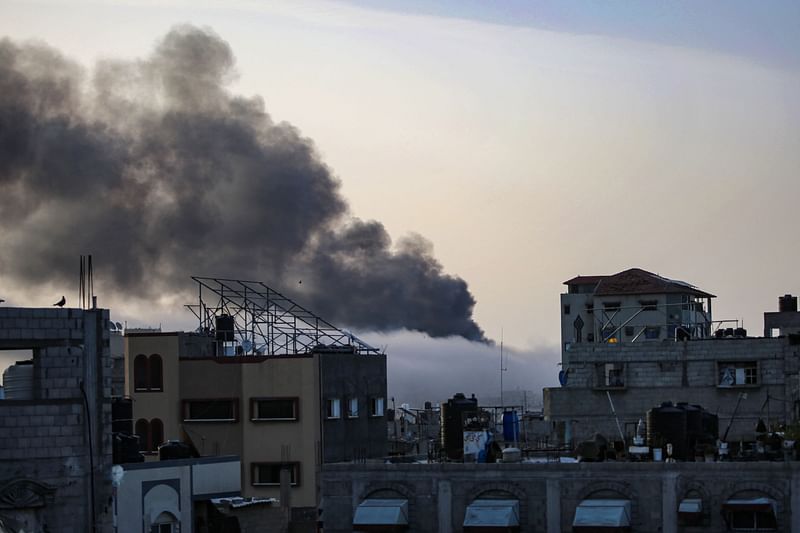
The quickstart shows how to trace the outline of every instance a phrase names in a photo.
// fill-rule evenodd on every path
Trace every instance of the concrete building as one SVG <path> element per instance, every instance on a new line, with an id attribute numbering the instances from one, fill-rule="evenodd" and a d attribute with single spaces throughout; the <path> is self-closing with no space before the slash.
<path id="1" fill-rule="evenodd" d="M 386 357 L 382 354 L 359 354 L 352 348 L 320 347 L 307 354 L 279 355 L 215 356 L 214 337 L 177 332 L 169 333 L 126 333 L 127 394 L 133 399 L 135 427 L 145 453 L 154 453 L 161 442 L 174 439 L 190 442 L 202 456 L 235 454 L 241 457 L 242 494 L 247 497 L 279 498 L 281 469 L 288 468 L 293 523 L 316 524 L 319 498 L 319 466 L 322 461 L 335 462 L 386 456 L 386 430 L 384 413 L 386 397 Z"/>
<path id="2" fill-rule="evenodd" d="M 657 341 L 665 339 L 704 338 L 710 334 L 712 325 L 711 300 L 715 296 L 685 282 L 669 279 L 637 268 L 633 268 L 608 276 L 578 276 L 563 283 L 569 288 L 561 297 L 561 327 L 562 349 L 566 352 L 570 346 L 585 343 L 607 343 Z"/>
<path id="3" fill-rule="evenodd" d="M 756 425 L 761 418 L 771 425 L 787 423 L 797 419 L 798 387 L 800 383 L 800 342 L 790 336 L 775 338 L 745 338 L 746 332 L 740 328 L 719 328 L 720 322 L 712 320 L 710 305 L 712 295 L 684 282 L 677 282 L 635 268 L 610 276 L 580 276 L 567 281 L 568 291 L 561 296 L 563 350 L 562 354 L 561 387 L 544 389 L 544 415 L 559 442 L 569 445 L 598 433 L 612 439 L 619 439 L 618 419 L 625 439 L 633 436 L 637 422 L 645 417 L 647 411 L 667 401 L 697 404 L 718 415 L 721 435 L 730 426 L 728 440 L 754 441 Z M 796 312 L 764 314 L 767 326 L 771 315 L 778 315 L 783 325 L 791 321 Z"/>
<path id="4" fill-rule="evenodd" d="M 111 493 L 111 361 L 109 353 L 108 310 L 52 309 L 0 307 L 0 350 L 27 350 L 31 355 L 31 363 L 11 367 L 5 372 L 6 398 L 0 401 L 0 522 L 5 530 L 46 531 L 53 533 L 76 533 L 112 531 Z"/>
<path id="5" fill-rule="evenodd" d="M 212 499 L 238 497 L 241 483 L 239 457 L 223 457 L 180 459 L 118 465 L 114 465 L 112 476 L 115 487 L 114 498 L 114 524 L 116 533 L 170 533 L 187 532 L 204 533 L 210 530 L 222 530 L 213 520 L 218 516 L 214 512 Z"/>
<path id="6" fill-rule="evenodd" d="M 608 463 L 550 464 L 340 464 L 323 466 L 324 529 L 326 533 L 349 533 L 353 531 L 463 532 L 472 531 L 505 531 L 557 533 L 575 531 L 618 531 L 674 533 L 740 531 L 800 531 L 800 467 L 797 462 L 713 463 Z M 599 528 L 598 519 L 602 519 L 605 527 Z"/>

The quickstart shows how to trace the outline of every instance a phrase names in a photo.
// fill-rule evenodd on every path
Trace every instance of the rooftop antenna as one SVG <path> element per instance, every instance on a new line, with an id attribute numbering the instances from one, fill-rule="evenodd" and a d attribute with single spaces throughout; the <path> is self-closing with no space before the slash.
<path id="1" fill-rule="evenodd" d="M 503 342 L 504 332 L 502 327 L 501 329 L 500 355 L 500 398 L 501 410 L 505 411 L 504 410 L 504 404 L 503 381 L 503 372 L 506 372 L 508 370 L 506 366 L 504 366 L 503 355 Z"/>
<path id="2" fill-rule="evenodd" d="M 91 255 L 80 255 L 79 301 L 82 309 L 89 309 L 91 305 L 93 308 L 94 306 L 93 277 L 92 256 Z"/>

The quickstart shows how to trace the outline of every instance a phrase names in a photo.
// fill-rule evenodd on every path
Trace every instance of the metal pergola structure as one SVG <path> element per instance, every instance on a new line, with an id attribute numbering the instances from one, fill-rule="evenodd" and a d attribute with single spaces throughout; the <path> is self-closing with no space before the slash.
<path id="1" fill-rule="evenodd" d="M 316 349 L 347 349 L 362 354 L 378 354 L 379 350 L 369 345 L 351 333 L 338 328 L 261 282 L 191 276 L 198 285 L 199 303 L 185 305 L 199 321 L 198 331 L 216 335 L 219 316 L 227 316 L 232 318 L 233 340 L 217 340 L 226 348 L 234 350 L 234 355 L 280 355 L 309 353 Z"/>

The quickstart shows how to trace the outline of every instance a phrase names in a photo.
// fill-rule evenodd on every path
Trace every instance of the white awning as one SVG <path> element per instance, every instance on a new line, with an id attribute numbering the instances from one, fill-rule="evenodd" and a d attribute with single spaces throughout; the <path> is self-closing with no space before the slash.
<path id="1" fill-rule="evenodd" d="M 776 513 L 776 504 L 775 500 L 769 498 L 761 497 L 760 498 L 738 499 L 731 499 L 726 501 L 723 505 L 723 510 L 736 511 L 763 511 Z"/>
<path id="2" fill-rule="evenodd" d="M 572 527 L 605 527 L 612 528 L 629 527 L 630 523 L 631 509 L 629 500 L 596 499 L 598 500 L 583 500 L 576 509 Z"/>
<path id="3" fill-rule="evenodd" d="M 519 502 L 515 500 L 485 499 L 479 499 L 473 501 L 467 508 L 463 525 L 465 527 L 519 527 Z"/>
<path id="4" fill-rule="evenodd" d="M 404 499 L 366 499 L 357 507 L 353 521 L 353 526 L 384 525 L 408 525 L 408 501 Z"/>
<path id="5" fill-rule="evenodd" d="M 678 510 L 679 514 L 702 514 L 702 499 L 684 499 L 680 502 Z"/>

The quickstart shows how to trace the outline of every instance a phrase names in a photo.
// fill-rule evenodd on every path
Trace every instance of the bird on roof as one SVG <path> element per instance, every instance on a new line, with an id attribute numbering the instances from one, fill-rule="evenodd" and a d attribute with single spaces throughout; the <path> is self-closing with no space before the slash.
<path id="1" fill-rule="evenodd" d="M 66 300 L 65 296 L 62 296 L 60 300 L 56 303 L 52 305 L 55 306 L 62 307 L 65 305 L 66 301 Z"/>
<path id="2" fill-rule="evenodd" d="M 0 299 L 0 303 L 6 302 L 5 301 L 5 300 L 1 298 Z"/>

